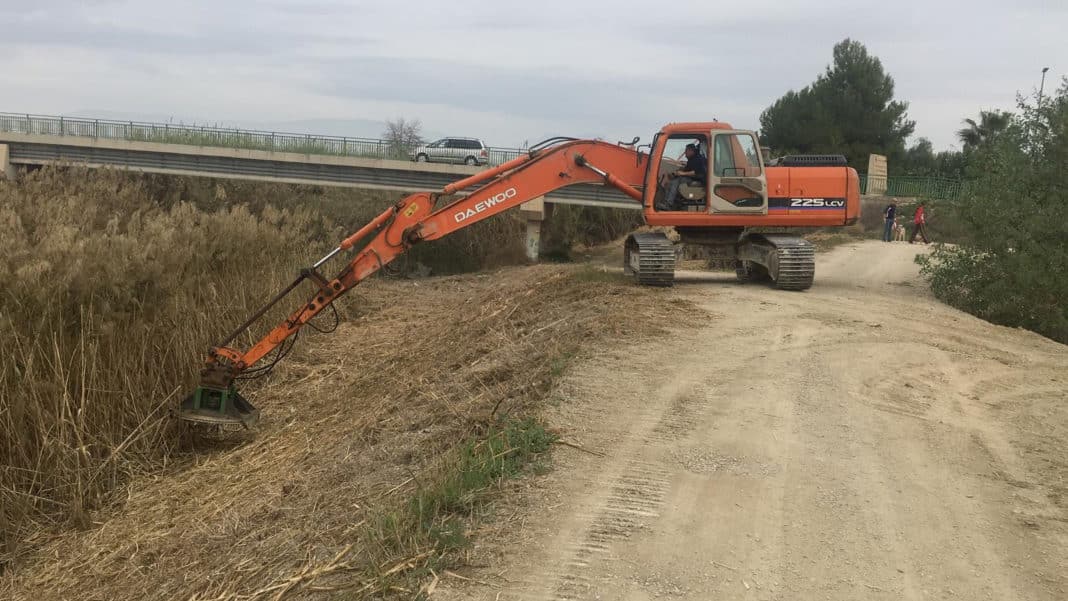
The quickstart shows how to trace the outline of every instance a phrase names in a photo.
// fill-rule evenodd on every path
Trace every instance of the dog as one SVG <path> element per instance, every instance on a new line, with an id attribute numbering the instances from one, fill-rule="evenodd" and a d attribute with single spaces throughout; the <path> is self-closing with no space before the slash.
<path id="1" fill-rule="evenodd" d="M 906 228 L 901 224 L 895 222 L 893 226 L 893 241 L 899 241 L 904 242 L 906 238 Z"/>

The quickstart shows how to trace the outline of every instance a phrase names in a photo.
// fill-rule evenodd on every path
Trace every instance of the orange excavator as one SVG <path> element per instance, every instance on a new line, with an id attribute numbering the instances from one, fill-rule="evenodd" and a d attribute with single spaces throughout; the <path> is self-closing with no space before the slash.
<path id="1" fill-rule="evenodd" d="M 838 155 L 786 156 L 765 163 L 756 135 L 721 122 L 670 123 L 660 130 L 649 145 L 637 146 L 638 138 L 628 144 L 557 137 L 538 144 L 522 156 L 449 185 L 438 192 L 411 194 L 383 212 L 317 261 L 209 353 L 197 390 L 182 402 L 177 417 L 192 422 L 250 427 L 260 412 L 236 391 L 235 381 L 267 371 L 288 352 L 300 330 L 338 298 L 416 245 L 430 242 L 566 186 L 578 184 L 604 184 L 641 203 L 647 225 L 673 227 L 682 242 L 714 247 L 733 258 L 739 280 L 767 279 L 780 289 L 803 290 L 813 285 L 815 249 L 803 238 L 789 233 L 791 228 L 841 226 L 857 222 L 860 211 L 858 174 Z M 661 230 L 630 234 L 624 245 L 624 271 L 643 285 L 672 286 L 676 256 L 673 242 Z M 307 281 L 315 290 L 309 298 L 248 350 L 229 346 L 272 308 Z M 324 277 L 319 269 L 347 250 L 354 253 L 333 278 Z"/>

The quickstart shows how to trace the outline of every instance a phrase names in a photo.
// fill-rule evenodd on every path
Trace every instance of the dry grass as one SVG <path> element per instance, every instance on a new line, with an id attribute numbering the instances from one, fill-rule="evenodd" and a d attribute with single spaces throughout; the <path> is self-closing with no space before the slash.
<path id="1" fill-rule="evenodd" d="M 547 221 L 542 228 L 541 256 L 555 260 L 571 261 L 575 245 L 598 245 L 615 240 L 633 231 L 643 224 L 642 213 L 634 210 L 564 205 L 554 205 Z"/>
<path id="2" fill-rule="evenodd" d="M 88 514 L 119 481 L 165 458 L 178 440 L 164 413 L 184 387 L 193 382 L 198 358 L 208 343 L 292 273 L 295 258 L 305 256 L 309 242 L 335 238 L 341 231 L 310 211 L 265 209 L 259 217 L 239 206 L 206 213 L 188 203 L 160 204 L 146 202 L 147 192 L 140 181 L 114 173 L 82 178 L 47 170 L 16 185 L 0 186 L 0 281 L 5 282 L 0 307 L 0 429 L 5 433 L 0 445 L 0 566 L 19 551 L 18 541 L 44 529 L 88 525 Z M 256 278 L 246 272 L 248 263 L 256 264 Z M 240 288 L 225 285 L 238 280 Z"/>
<path id="3" fill-rule="evenodd" d="M 369 197 L 349 191 L 99 172 L 42 170 L 13 185 L 0 183 L 0 328 L 0 579 L 0 598 L 264 598 L 312 594 L 323 581 L 365 595 L 416 583 L 426 570 L 447 561 L 461 535 L 453 526 L 471 491 L 429 513 L 412 510 L 408 500 L 441 489 L 469 450 L 491 448 L 502 419 L 533 412 L 571 356 L 596 342 L 645 331 L 663 315 L 653 291 L 640 290 L 600 273 L 547 267 L 422 281 L 375 280 L 345 299 L 341 329 L 333 338 L 306 336 L 289 361 L 250 394 L 268 418 L 260 432 L 217 441 L 185 435 L 165 414 L 194 381 L 203 350 L 337 239 L 396 198 Z M 512 261 L 522 254 L 519 220 L 505 215 L 423 248 L 414 260 L 450 272 Z"/>
<path id="4" fill-rule="evenodd" d="M 501 417 L 530 414 L 566 367 L 561 361 L 619 336 L 654 333 L 679 307 L 663 307 L 662 291 L 641 289 L 573 267 L 540 266 L 482 275 L 415 281 L 375 281 L 357 292 L 356 318 L 342 324 L 337 334 L 312 338 L 251 398 L 267 416 L 257 435 L 232 444 L 200 446 L 161 473 L 137 479 L 127 487 L 125 497 L 93 515 L 89 530 L 51 541 L 7 583 L 15 599 L 132 599 L 137 598 L 270 599 L 290 582 L 285 594 L 298 597 L 329 594 L 314 587 L 339 587 L 346 595 L 378 593 L 395 586 L 414 592 L 410 579 L 448 558 L 448 545 L 441 546 L 441 527 L 449 527 L 448 515 L 438 525 L 438 534 L 405 526 L 395 515 L 418 488 L 430 488 L 442 475 L 441 457 L 448 457 L 465 441 L 476 438 Z"/>
<path id="5" fill-rule="evenodd" d="M 22 177 L 18 184 L 0 183 L 0 333 L 0 571 L 51 532 L 89 525 L 88 513 L 132 475 L 155 471 L 172 460 L 180 439 L 166 413 L 194 382 L 203 352 L 313 259 L 401 195 L 348 190 L 128 174 L 115 172 L 47 169 Z M 437 271 L 459 271 L 509 262 L 522 255 L 519 219 L 506 217 L 478 226 L 415 254 L 399 267 L 428 266 Z"/>

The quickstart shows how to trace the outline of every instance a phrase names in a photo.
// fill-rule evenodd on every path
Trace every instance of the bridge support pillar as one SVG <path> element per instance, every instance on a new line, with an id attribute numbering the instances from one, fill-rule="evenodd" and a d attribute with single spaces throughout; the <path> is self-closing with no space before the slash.
<path id="1" fill-rule="evenodd" d="M 543 197 L 539 197 L 521 205 L 520 210 L 521 214 L 526 220 L 526 255 L 528 259 L 533 262 L 537 262 L 540 248 L 541 226 L 546 217 L 546 204 Z"/>
<path id="2" fill-rule="evenodd" d="M 541 228 L 542 222 L 534 220 L 527 220 L 526 225 L 526 255 L 528 260 L 532 262 L 537 262 L 539 256 Z"/>
<path id="3" fill-rule="evenodd" d="M 0 144 L 0 179 L 5 179 L 9 181 L 14 181 L 16 175 L 14 165 L 11 165 L 8 145 L 4 144 Z"/>

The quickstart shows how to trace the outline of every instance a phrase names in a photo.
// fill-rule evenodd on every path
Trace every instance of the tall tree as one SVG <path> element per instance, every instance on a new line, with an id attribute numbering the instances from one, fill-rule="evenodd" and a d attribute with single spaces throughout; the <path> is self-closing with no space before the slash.
<path id="1" fill-rule="evenodd" d="M 905 151 L 900 167 L 900 172 L 909 175 L 933 175 L 936 167 L 936 156 L 934 152 L 932 143 L 926 137 L 920 137 L 914 144 Z"/>
<path id="2" fill-rule="evenodd" d="M 956 150 L 942 151 L 935 153 L 931 143 L 926 137 L 920 137 L 915 143 L 906 150 L 904 156 L 894 166 L 895 174 L 914 176 L 940 177 L 958 179 L 964 177 L 966 165 L 966 157 L 964 153 Z"/>
<path id="3" fill-rule="evenodd" d="M 425 142 L 422 137 L 422 124 L 420 119 L 406 119 L 401 117 L 394 120 L 386 121 L 386 128 L 382 135 L 384 140 L 388 143 L 388 151 L 390 156 L 394 158 L 406 158 L 409 152 Z"/>
<path id="4" fill-rule="evenodd" d="M 1010 112 L 997 110 L 991 111 L 980 110 L 978 121 L 968 118 L 962 121 L 967 126 L 957 131 L 957 138 L 963 143 L 966 150 L 973 150 L 991 142 L 995 137 L 1010 125 L 1012 115 Z"/>
<path id="5" fill-rule="evenodd" d="M 913 132 L 915 123 L 907 118 L 908 103 L 894 100 L 894 83 L 877 57 L 870 55 L 864 45 L 857 41 L 846 39 L 833 47 L 833 63 L 808 86 L 797 92 L 789 91 L 763 112 L 760 118 L 762 144 L 772 147 L 775 152 L 828 153 L 844 154 L 852 166 L 862 171 L 866 169 L 869 155 L 875 153 L 887 155 L 892 166 L 905 155 L 905 141 Z"/>

